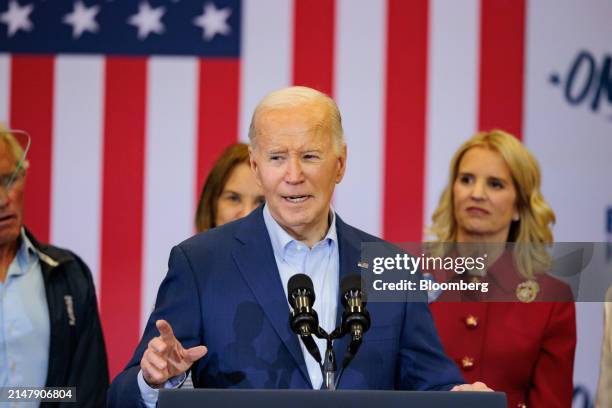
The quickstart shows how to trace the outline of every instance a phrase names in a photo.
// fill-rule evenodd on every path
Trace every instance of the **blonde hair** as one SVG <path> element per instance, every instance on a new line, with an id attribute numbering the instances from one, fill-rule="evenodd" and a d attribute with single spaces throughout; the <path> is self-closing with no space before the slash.
<path id="1" fill-rule="evenodd" d="M 334 145 L 336 153 L 340 153 L 345 142 L 340 111 L 334 100 L 327 95 L 317 90 L 302 86 L 292 86 L 275 91 L 269 94 L 262 99 L 256 107 L 252 116 L 248 135 L 252 147 L 255 147 L 255 143 L 257 135 L 256 122 L 260 115 L 268 111 L 312 105 L 322 106 L 325 110 L 324 117 L 324 123 L 332 133 Z"/>
<path id="2" fill-rule="evenodd" d="M 24 153 L 24 149 L 13 134 L 13 132 L 18 132 L 15 130 L 11 130 L 7 128 L 4 124 L 0 122 L 0 141 L 4 142 L 8 146 L 9 150 L 15 161 L 18 168 L 26 170 L 29 166 L 29 162 L 25 160 Z"/>
<path id="3" fill-rule="evenodd" d="M 539 166 L 535 158 L 519 140 L 501 129 L 478 133 L 462 144 L 455 153 L 451 161 L 448 184 L 444 190 L 432 218 L 432 224 L 428 231 L 436 236 L 436 242 L 444 243 L 457 241 L 457 223 L 454 216 L 453 199 L 453 184 L 456 178 L 461 159 L 468 150 L 475 147 L 482 147 L 499 153 L 508 167 L 517 193 L 516 204 L 519 215 L 519 221 L 512 221 L 507 241 L 516 243 L 514 250 L 515 261 L 521 275 L 528 279 L 533 279 L 536 273 L 543 273 L 551 267 L 551 257 L 544 246 L 554 241 L 551 226 L 555 221 L 554 212 L 544 199 L 540 190 L 541 178 Z"/>

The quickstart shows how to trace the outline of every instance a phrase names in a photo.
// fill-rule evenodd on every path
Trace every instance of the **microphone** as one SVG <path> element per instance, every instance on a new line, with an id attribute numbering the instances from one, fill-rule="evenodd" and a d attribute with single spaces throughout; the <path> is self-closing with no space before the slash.
<path id="1" fill-rule="evenodd" d="M 311 334 L 317 334 L 319 330 L 319 325 L 318 316 L 313 307 L 315 300 L 315 296 L 313 284 L 311 278 L 304 274 L 296 274 L 290 278 L 287 287 L 288 300 L 292 308 L 290 315 L 290 326 L 293 332 L 300 337 L 308 351 L 319 364 L 321 363 L 321 356 L 318 348 Z"/>
<path id="2" fill-rule="evenodd" d="M 342 316 L 342 332 L 350 334 L 351 340 L 348 350 L 343 363 L 345 368 L 357 352 L 362 342 L 364 333 L 370 328 L 371 322 L 370 316 L 365 307 L 367 302 L 367 298 L 366 293 L 362 291 L 361 284 L 361 277 L 357 274 L 352 274 L 343 278 L 341 282 L 342 303 L 345 309 Z"/>

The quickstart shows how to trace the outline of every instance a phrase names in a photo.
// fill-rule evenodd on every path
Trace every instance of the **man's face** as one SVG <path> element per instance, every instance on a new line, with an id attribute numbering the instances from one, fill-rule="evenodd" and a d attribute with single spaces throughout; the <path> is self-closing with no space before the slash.
<path id="1" fill-rule="evenodd" d="M 324 109 L 312 104 L 291 108 L 285 108 L 263 112 L 256 120 L 257 137 L 251 153 L 251 165 L 258 183 L 262 188 L 271 213 L 277 222 L 296 239 L 309 241 L 313 243 L 322 238 L 327 232 L 329 208 L 335 185 L 340 182 L 344 174 L 346 159 L 346 147 L 339 154 L 334 147 L 334 143 Z"/>
<path id="2" fill-rule="evenodd" d="M 24 178 L 18 175 L 11 187 L 7 190 L 3 183 L 0 183 L 0 247 L 4 247 L 8 245 L 13 245 L 17 240 L 19 236 L 23 218 L 23 206 Z M 7 144 L 0 141 L 0 179 L 8 178 L 15 171 L 17 163 L 11 153 Z"/>

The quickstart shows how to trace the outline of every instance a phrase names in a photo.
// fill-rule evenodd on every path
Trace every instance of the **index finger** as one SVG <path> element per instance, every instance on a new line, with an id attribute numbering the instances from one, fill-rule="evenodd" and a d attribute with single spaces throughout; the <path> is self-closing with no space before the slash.
<path id="1" fill-rule="evenodd" d="M 164 320 L 157 320 L 156 322 L 156 326 L 160 333 L 161 338 L 165 342 L 172 342 L 176 341 L 176 337 L 174 335 L 172 328 L 168 322 Z"/>

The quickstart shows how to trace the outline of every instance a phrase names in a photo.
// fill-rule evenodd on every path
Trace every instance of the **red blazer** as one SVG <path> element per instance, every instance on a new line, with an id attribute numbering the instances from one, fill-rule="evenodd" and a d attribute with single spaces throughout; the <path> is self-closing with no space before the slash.
<path id="1" fill-rule="evenodd" d="M 573 366 L 576 341 L 575 306 L 573 302 L 543 302 L 538 300 L 556 298 L 571 299 L 571 292 L 565 284 L 547 275 L 540 275 L 538 279 L 539 293 L 533 303 L 514 302 L 449 302 L 444 300 L 462 300 L 443 297 L 430 305 L 438 331 L 446 352 L 459 366 L 467 382 L 482 381 L 494 390 L 506 392 L 508 400 L 508 407 L 571 407 L 573 387 Z M 516 287 L 526 279 L 502 266 L 511 262 L 498 262 L 488 272 L 486 278 L 480 278 L 489 282 L 489 294 L 496 293 L 495 299 L 516 299 Z"/>

